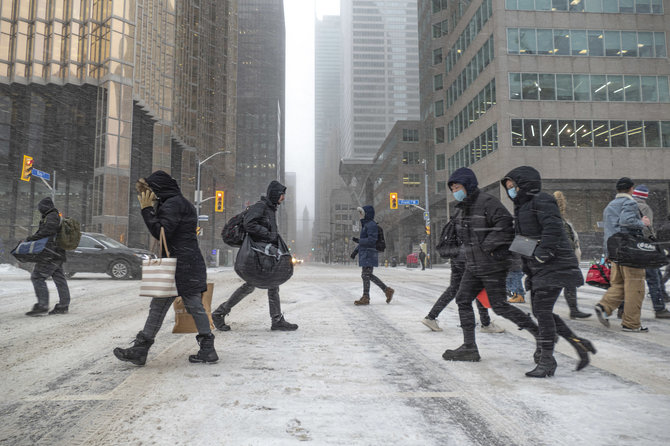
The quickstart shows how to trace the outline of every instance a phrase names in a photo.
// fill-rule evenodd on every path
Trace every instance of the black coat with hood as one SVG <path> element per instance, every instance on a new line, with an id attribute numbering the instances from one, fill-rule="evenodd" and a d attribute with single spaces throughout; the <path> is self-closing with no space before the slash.
<path id="1" fill-rule="evenodd" d="M 46 261 L 53 260 L 66 261 L 66 256 L 65 251 L 56 244 L 56 236 L 60 230 L 61 220 L 59 213 L 50 197 L 45 197 L 38 204 L 38 210 L 41 214 L 41 219 L 39 223 L 38 230 L 32 235 L 26 238 L 26 241 L 38 240 L 46 237 L 50 238 L 45 248 L 45 250 L 40 256 L 40 261 Z"/>
<path id="2" fill-rule="evenodd" d="M 258 202 L 251 206 L 245 215 L 244 222 L 244 227 L 247 232 L 255 242 L 262 242 L 277 245 L 278 241 L 278 228 L 276 218 L 276 212 L 279 205 L 279 199 L 286 191 L 286 187 L 274 179 L 268 186 L 266 196 L 262 197 Z"/>
<path id="3" fill-rule="evenodd" d="M 553 196 L 541 191 L 541 177 L 537 170 L 529 166 L 520 166 L 511 171 L 500 181 L 506 190 L 506 180 L 511 179 L 519 189 L 514 199 L 515 211 L 515 232 L 521 235 L 540 239 L 539 243 L 534 252 L 532 257 L 523 256 L 524 270 L 530 280 L 532 289 L 551 288 L 578 287 L 584 283 L 582 274 L 574 251 L 565 232 L 563 221 L 556 201 Z"/>
<path id="4" fill-rule="evenodd" d="M 467 168 L 460 168 L 453 172 L 448 181 L 449 186 L 455 183 L 461 184 L 465 187 L 467 194 L 466 198 L 455 206 L 461 211 L 456 221 L 457 235 L 462 242 L 465 258 L 466 268 L 477 274 L 505 271 L 509 269 L 509 260 L 511 255 L 508 248 L 514 238 L 513 219 L 509 212 L 498 199 L 479 190 L 477 179 L 473 171 Z"/>
<path id="5" fill-rule="evenodd" d="M 175 276 L 177 290 L 181 296 L 197 294 L 206 291 L 206 266 L 199 248 L 196 231 L 197 227 L 197 217 L 195 207 L 182 194 L 176 180 L 164 171 L 158 170 L 145 179 L 147 183 L 159 200 L 155 207 L 147 207 L 141 210 L 144 221 L 152 236 L 159 240 L 161 227 L 164 229 L 170 256 L 178 258 Z"/>

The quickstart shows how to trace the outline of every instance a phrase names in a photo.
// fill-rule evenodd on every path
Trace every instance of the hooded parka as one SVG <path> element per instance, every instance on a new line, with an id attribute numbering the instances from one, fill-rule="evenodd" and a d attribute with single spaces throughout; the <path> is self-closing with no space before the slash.
<path id="1" fill-rule="evenodd" d="M 41 214 L 41 219 L 39 223 L 38 230 L 32 235 L 26 238 L 27 241 L 31 241 L 49 237 L 49 240 L 44 251 L 40 256 L 40 261 L 47 261 L 51 260 L 66 261 L 66 257 L 65 250 L 59 247 L 56 241 L 56 236 L 60 229 L 61 221 L 59 213 L 50 197 L 45 197 L 38 204 L 38 210 Z"/>
<path id="2" fill-rule="evenodd" d="M 278 230 L 276 218 L 276 213 L 281 195 L 285 194 L 286 187 L 274 179 L 268 186 L 266 196 L 262 197 L 258 202 L 251 206 L 245 215 L 244 222 L 244 227 L 246 231 L 251 237 L 253 241 L 269 243 L 277 245 L 278 239 Z"/>
<path id="3" fill-rule="evenodd" d="M 176 180 L 164 171 L 158 170 L 145 179 L 147 183 L 158 199 L 157 207 L 142 208 L 142 215 L 147 227 L 154 238 L 159 239 L 161 226 L 164 229 L 170 256 L 177 258 L 177 264 L 175 276 L 176 286 L 180 296 L 197 294 L 206 291 L 206 266 L 199 248 L 196 232 L 197 228 L 197 217 L 195 207 L 182 194 Z"/>
<path id="4" fill-rule="evenodd" d="M 521 235 L 540 239 L 539 243 L 534 252 L 533 257 L 522 256 L 524 265 L 524 271 L 531 281 L 532 289 L 578 287 L 584 283 L 582 274 L 574 251 L 565 232 L 562 218 L 556 201 L 553 196 L 541 191 L 541 177 L 537 170 L 529 166 L 521 166 L 510 171 L 501 181 L 503 188 L 507 191 L 506 182 L 510 178 L 519 189 L 513 201 L 515 206 L 515 232 Z"/>
<path id="5" fill-rule="evenodd" d="M 361 224 L 358 247 L 358 254 L 359 258 L 358 262 L 360 267 L 378 267 L 378 252 L 376 248 L 376 245 L 378 237 L 378 230 L 376 222 L 374 220 L 375 212 L 373 206 L 367 205 L 362 208 L 364 212 L 364 218 L 360 220 Z"/>
<path id="6" fill-rule="evenodd" d="M 499 200 L 488 194 L 480 191 L 476 177 L 469 168 L 460 168 L 453 172 L 448 181 L 449 186 L 455 183 L 465 186 L 467 197 L 455 207 L 461 210 L 456 220 L 457 236 L 462 240 L 467 268 L 476 274 L 508 270 L 511 255 L 508 248 L 514 238 L 513 220 L 511 215 Z"/>

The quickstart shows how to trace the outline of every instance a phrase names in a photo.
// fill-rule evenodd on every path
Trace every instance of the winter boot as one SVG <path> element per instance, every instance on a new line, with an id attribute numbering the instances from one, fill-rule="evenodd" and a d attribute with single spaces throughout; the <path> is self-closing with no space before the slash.
<path id="1" fill-rule="evenodd" d="M 557 367 L 557 363 L 553 356 L 553 350 L 542 350 L 541 353 L 539 362 L 535 368 L 531 371 L 525 373 L 526 376 L 536 378 L 544 378 L 548 376 L 553 376 Z"/>
<path id="2" fill-rule="evenodd" d="M 567 295 L 565 289 L 564 291 L 565 298 L 570 310 L 570 319 L 581 319 L 588 318 L 592 315 L 589 313 L 581 312 L 578 308 L 577 303 L 577 299 L 576 294 L 567 293 Z"/>
<path id="3" fill-rule="evenodd" d="M 588 352 L 595 354 L 596 350 L 590 341 L 586 339 L 581 338 L 574 336 L 572 336 L 565 339 L 575 348 L 580 358 L 580 360 L 577 366 L 576 371 L 581 370 L 589 364 L 589 359 Z"/>
<path id="4" fill-rule="evenodd" d="M 355 301 L 354 304 L 357 305 L 369 305 L 370 301 L 370 300 L 369 296 L 364 294 L 360 299 Z"/>
<path id="5" fill-rule="evenodd" d="M 427 317 L 422 320 L 422 323 L 433 331 L 437 332 L 442 331 L 442 329 L 439 325 L 436 319 L 431 319 Z"/>
<path id="6" fill-rule="evenodd" d="M 44 307 L 39 305 L 40 304 L 35 304 L 31 310 L 25 313 L 25 315 L 30 316 L 38 316 L 42 315 L 47 314 L 49 310 L 48 307 Z"/>
<path id="7" fill-rule="evenodd" d="M 386 302 L 387 304 L 391 302 L 395 290 L 392 288 L 387 286 L 385 290 L 384 289 L 384 293 L 386 297 Z"/>
<path id="8" fill-rule="evenodd" d="M 298 325 L 290 323 L 284 319 L 283 314 L 278 318 L 272 320 L 271 330 L 276 331 L 294 331 L 298 329 Z"/>
<path id="9" fill-rule="evenodd" d="M 510 303 L 525 303 L 525 299 L 523 294 L 515 293 L 514 293 L 512 297 L 507 301 Z"/>
<path id="10" fill-rule="evenodd" d="M 51 315 L 60 314 L 64 314 L 68 313 L 68 305 L 55 304 L 53 311 L 52 309 L 48 314 Z"/>
<path id="11" fill-rule="evenodd" d="M 446 350 L 442 356 L 444 360 L 477 362 L 480 360 L 480 356 L 478 352 L 477 346 L 473 343 L 474 344 L 464 344 L 454 350 Z"/>
<path id="12" fill-rule="evenodd" d="M 223 331 L 230 331 L 231 327 L 225 323 L 225 317 L 229 314 L 230 310 L 226 311 L 220 307 L 212 313 L 212 320 L 214 325 L 218 330 Z"/>
<path id="13" fill-rule="evenodd" d="M 189 355 L 189 362 L 194 363 L 214 363 L 218 361 L 218 356 L 216 351 L 214 347 L 214 342 L 215 336 L 211 333 L 203 335 L 199 334 L 195 337 L 200 347 L 200 349 L 196 355 Z"/>
<path id="14" fill-rule="evenodd" d="M 655 317 L 661 319 L 670 319 L 670 311 L 664 308 L 664 309 L 659 311 L 655 311 Z"/>
<path id="15" fill-rule="evenodd" d="M 606 312 L 604 308 L 601 304 L 596 304 L 594 308 L 596 315 L 598 319 L 604 326 L 609 328 L 610 324 L 607 313 Z"/>
<path id="16" fill-rule="evenodd" d="M 130 362 L 136 365 L 141 366 L 145 365 L 149 349 L 154 342 L 154 340 L 146 337 L 143 332 L 139 332 L 133 342 L 134 346 L 127 349 L 115 348 L 113 352 L 116 357 L 120 360 Z"/>

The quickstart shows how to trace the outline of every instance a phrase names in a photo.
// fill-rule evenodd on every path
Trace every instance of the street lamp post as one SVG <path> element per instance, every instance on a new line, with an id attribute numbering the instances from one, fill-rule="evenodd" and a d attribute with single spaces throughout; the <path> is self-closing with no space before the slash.
<path id="1" fill-rule="evenodd" d="M 198 163 L 197 168 L 196 191 L 196 198 L 195 202 L 197 219 L 199 226 L 200 208 L 202 202 L 203 202 L 201 194 L 201 166 L 209 160 L 215 156 L 223 154 L 230 154 L 230 151 L 220 151 L 214 153 L 200 162 L 199 157 L 196 152 L 196 156 Z"/>

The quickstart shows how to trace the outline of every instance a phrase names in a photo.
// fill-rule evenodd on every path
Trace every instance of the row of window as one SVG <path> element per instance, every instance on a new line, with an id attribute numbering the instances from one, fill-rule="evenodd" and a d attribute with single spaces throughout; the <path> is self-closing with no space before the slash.
<path id="1" fill-rule="evenodd" d="M 473 17 L 455 42 L 453 47 L 450 49 L 445 61 L 446 67 L 446 73 L 449 73 L 455 64 L 479 33 L 493 13 L 492 0 L 484 0 Z"/>
<path id="2" fill-rule="evenodd" d="M 419 140 L 419 133 L 418 129 L 402 129 L 402 141 L 405 142 L 418 142 Z"/>
<path id="3" fill-rule="evenodd" d="M 413 151 L 411 152 L 403 152 L 402 164 L 407 165 L 411 165 L 420 164 L 421 162 L 420 156 L 418 151 Z"/>
<path id="4" fill-rule="evenodd" d="M 446 93 L 447 103 L 447 107 L 451 107 L 469 86 L 475 81 L 478 76 L 494 59 L 494 50 L 493 35 L 488 39 L 483 45 L 477 53 L 450 86 Z"/>
<path id="5" fill-rule="evenodd" d="M 597 120 L 511 119 L 511 126 L 512 146 L 576 147 L 670 147 L 670 121 L 631 121 Z"/>
<path id="6" fill-rule="evenodd" d="M 496 91 L 495 78 L 490 83 L 485 86 L 454 118 L 448 125 L 448 142 L 453 140 L 478 119 L 489 109 L 496 104 Z"/>
<path id="7" fill-rule="evenodd" d="M 670 102 L 670 93 L 668 76 L 607 75 L 569 74 L 519 73 L 509 73 L 510 93 L 510 99 L 523 100 L 550 100 L 573 101 L 649 102 L 654 103 L 658 102 L 665 103 Z"/>
<path id="8" fill-rule="evenodd" d="M 467 144 L 460 150 L 449 158 L 448 163 L 448 172 L 450 176 L 456 169 L 463 167 L 467 167 L 491 153 L 495 152 L 498 148 L 498 138 L 497 125 L 496 123 L 484 132 Z"/>
<path id="9" fill-rule="evenodd" d="M 403 180 L 402 182 L 403 186 L 410 187 L 417 187 L 421 185 L 421 174 L 417 173 L 407 173 L 403 174 Z"/>
<path id="10" fill-rule="evenodd" d="M 536 54 L 566 56 L 589 56 L 663 58 L 667 57 L 666 36 L 664 32 L 621 31 L 550 29 L 520 28 L 507 28 L 507 43 L 508 53 L 527 55 Z"/>
<path id="11" fill-rule="evenodd" d="M 650 14 L 663 14 L 663 8 L 662 0 L 506 0 L 505 7 L 509 10 L 559 11 L 605 13 L 627 13 Z"/>

